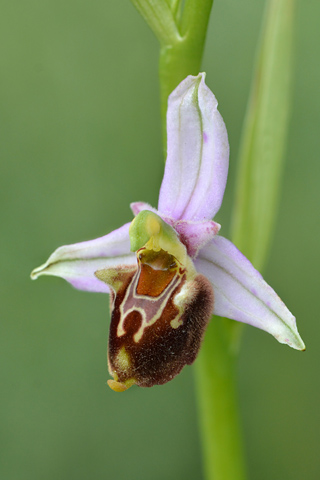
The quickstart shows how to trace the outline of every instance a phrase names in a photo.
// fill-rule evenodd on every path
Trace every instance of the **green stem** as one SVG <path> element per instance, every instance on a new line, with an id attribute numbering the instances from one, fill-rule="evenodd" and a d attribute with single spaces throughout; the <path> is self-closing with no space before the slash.
<path id="1" fill-rule="evenodd" d="M 180 36 L 176 38 L 176 41 L 169 44 L 162 44 L 160 50 L 159 71 L 160 85 L 162 126 L 164 151 L 166 152 L 166 116 L 168 97 L 181 81 L 189 75 L 197 75 L 200 71 L 205 41 L 208 23 L 213 2 L 213 0 L 186 0 L 184 8 L 178 26 Z"/>
<path id="2" fill-rule="evenodd" d="M 232 239 L 235 244 L 260 271 L 264 264 L 269 250 L 274 228 L 281 186 L 281 178 L 285 156 L 286 141 L 289 124 L 292 99 L 291 83 L 294 77 L 292 67 L 294 40 L 295 14 L 295 0 L 269 0 L 266 4 L 263 28 L 256 58 L 256 63 L 242 136 L 239 154 L 238 167 L 238 174 L 236 178 L 236 195 L 233 208 Z"/>
<path id="3" fill-rule="evenodd" d="M 230 320 L 214 316 L 206 333 L 206 337 L 196 364 L 196 377 L 199 412 L 202 437 L 204 471 L 206 480 L 245 480 L 246 476 L 237 405 L 236 378 L 236 363 L 239 339 L 242 328 Z"/>

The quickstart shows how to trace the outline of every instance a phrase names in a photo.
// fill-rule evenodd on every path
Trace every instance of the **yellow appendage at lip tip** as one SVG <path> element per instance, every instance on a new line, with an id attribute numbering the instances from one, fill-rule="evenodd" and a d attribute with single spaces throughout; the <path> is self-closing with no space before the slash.
<path id="1" fill-rule="evenodd" d="M 130 379 L 128 380 L 124 383 L 122 383 L 112 379 L 109 379 L 107 382 L 108 385 L 113 391 L 118 392 L 122 392 L 127 390 L 136 383 L 136 380 L 134 379 Z"/>
<path id="2" fill-rule="evenodd" d="M 116 372 L 114 370 L 113 375 L 115 379 L 109 379 L 107 382 L 108 386 L 114 391 L 117 392 L 121 392 L 125 391 L 130 388 L 130 387 L 136 383 L 135 379 L 133 378 L 127 380 L 123 383 L 118 381 L 118 376 Z"/>
<path id="3" fill-rule="evenodd" d="M 124 384 L 111 379 L 110 378 L 107 382 L 108 385 L 113 391 L 118 392 L 122 392 L 128 389 L 130 387 L 128 387 Z"/>

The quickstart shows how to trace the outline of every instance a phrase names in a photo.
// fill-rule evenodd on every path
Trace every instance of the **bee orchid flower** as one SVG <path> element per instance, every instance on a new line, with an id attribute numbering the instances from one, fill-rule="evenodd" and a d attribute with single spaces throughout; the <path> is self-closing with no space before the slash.
<path id="1" fill-rule="evenodd" d="M 60 247 L 50 256 L 46 263 L 31 273 L 33 280 L 42 275 L 52 275 L 62 277 L 79 290 L 110 293 L 112 315 L 108 351 L 109 372 L 113 378 L 108 383 L 115 391 L 122 391 L 134 384 L 147 387 L 166 383 L 178 374 L 185 365 L 193 363 L 199 351 L 206 327 L 213 314 L 249 324 L 270 333 L 280 342 L 300 350 L 305 348 L 297 330 L 295 319 L 278 296 L 244 255 L 227 239 L 219 235 L 220 225 L 213 220 L 221 205 L 227 180 L 229 156 L 229 147 L 226 127 L 217 108 L 217 100 L 205 83 L 205 74 L 189 76 L 169 96 L 167 116 L 167 157 L 157 210 L 142 201 L 130 204 L 135 217 L 133 221 L 102 237 L 89 241 Z"/>

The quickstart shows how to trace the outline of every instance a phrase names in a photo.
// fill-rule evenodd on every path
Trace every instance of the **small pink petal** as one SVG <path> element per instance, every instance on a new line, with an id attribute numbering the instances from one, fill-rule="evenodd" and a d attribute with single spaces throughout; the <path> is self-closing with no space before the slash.
<path id="1" fill-rule="evenodd" d="M 193 222 L 182 220 L 180 220 L 174 223 L 174 227 L 178 234 L 181 241 L 187 248 L 188 253 L 192 258 L 196 257 L 200 249 L 204 247 L 219 231 L 221 227 L 219 224 L 213 221 L 199 222 Z"/>
<path id="2" fill-rule="evenodd" d="M 132 202 L 130 205 L 130 207 L 134 215 L 136 216 L 142 211 L 146 210 L 151 211 L 160 215 L 158 211 L 147 203 L 143 202 Z"/>

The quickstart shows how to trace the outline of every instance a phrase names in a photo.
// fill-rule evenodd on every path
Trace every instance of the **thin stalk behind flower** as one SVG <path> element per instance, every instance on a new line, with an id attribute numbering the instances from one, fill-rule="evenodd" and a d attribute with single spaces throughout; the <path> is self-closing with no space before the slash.
<path id="1" fill-rule="evenodd" d="M 232 239 L 237 246 L 253 263 L 260 270 L 265 261 L 273 234 L 274 226 L 279 200 L 280 186 L 289 121 L 291 98 L 294 0 L 270 0 L 267 4 L 264 22 L 264 26 L 257 55 L 256 64 L 243 131 L 239 157 L 236 196 L 234 205 Z"/>

